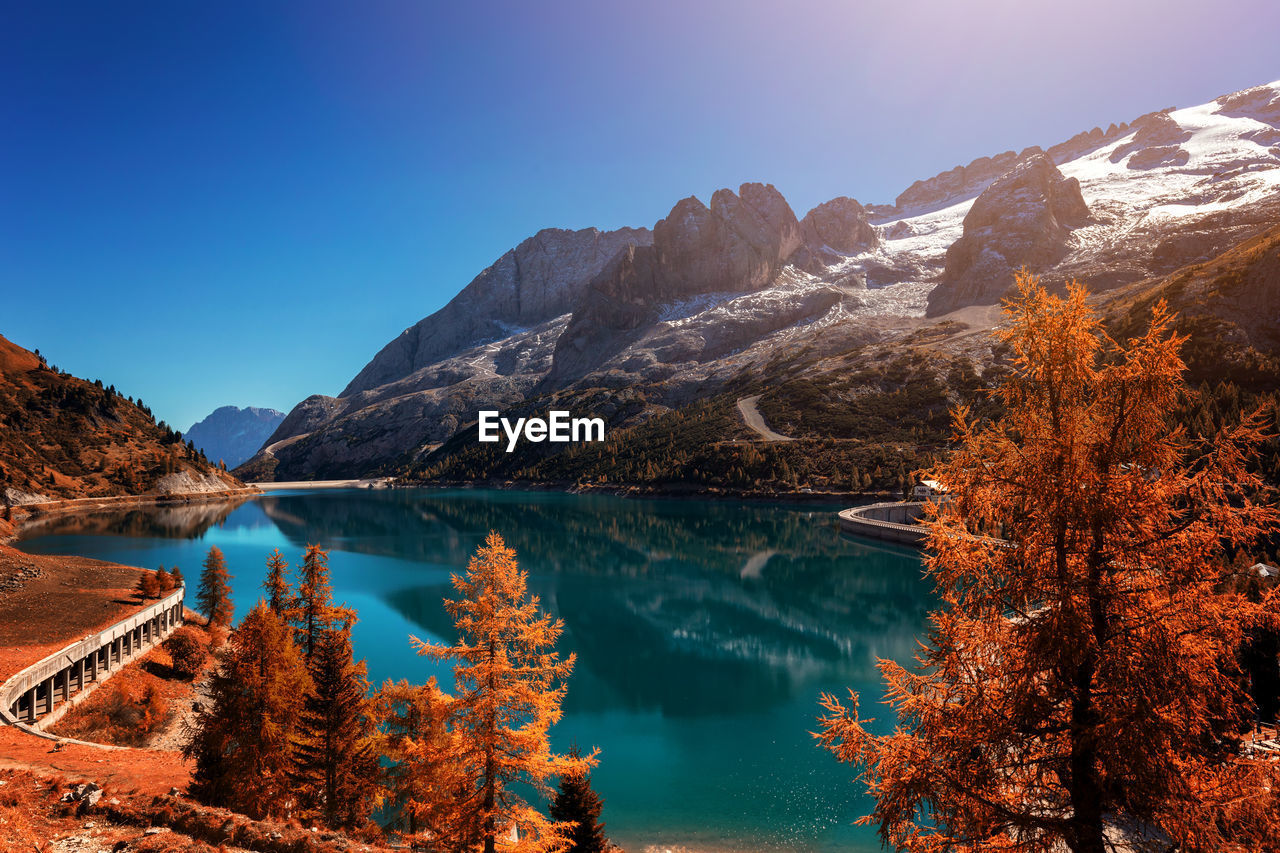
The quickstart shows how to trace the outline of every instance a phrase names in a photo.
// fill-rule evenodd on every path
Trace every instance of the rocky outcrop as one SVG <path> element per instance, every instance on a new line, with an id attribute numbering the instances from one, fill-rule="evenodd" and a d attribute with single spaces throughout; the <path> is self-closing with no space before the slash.
<path id="1" fill-rule="evenodd" d="M 943 276 L 929 297 L 928 314 L 933 317 L 972 304 L 996 304 L 1012 283 L 1015 269 L 1025 266 L 1036 272 L 1056 263 L 1066 255 L 1071 229 L 1087 223 L 1090 214 L 1076 179 L 1065 177 L 1045 155 L 1034 155 L 992 184 L 977 198 L 964 220 L 962 236 L 947 251 Z"/>
<path id="2" fill-rule="evenodd" d="M 347 397 L 403 378 L 420 369 L 480 343 L 507 338 L 519 329 L 530 327 L 572 311 L 588 282 L 626 246 L 649 246 L 654 236 L 645 228 L 624 228 L 608 232 L 590 228 L 581 230 L 543 229 L 500 257 L 443 308 L 408 329 L 385 347 L 348 385 L 339 396 Z"/>
<path id="3" fill-rule="evenodd" d="M 1166 112 L 1158 112 L 1139 117 L 1131 126 L 1135 131 L 1130 141 L 1117 147 L 1110 157 L 1111 162 L 1116 163 L 1128 158 L 1127 167 L 1133 169 L 1148 169 L 1163 165 L 1183 165 L 1189 160 L 1189 153 L 1181 148 L 1181 144 L 1191 138 L 1191 133 L 1185 130 Z"/>
<path id="4" fill-rule="evenodd" d="M 940 208 L 952 203 L 976 196 L 998 178 L 1009 171 L 1018 163 L 1034 155 L 1043 153 L 1037 145 L 1016 153 L 1012 150 L 990 157 L 979 157 L 966 166 L 959 166 L 928 179 L 916 181 L 895 199 L 894 216 L 901 216 L 908 213 Z"/>
<path id="5" fill-rule="evenodd" d="M 1129 123 L 1123 122 L 1118 125 L 1111 123 L 1105 131 L 1099 127 L 1079 133 L 1069 139 L 1048 148 L 1045 153 L 1055 164 L 1062 164 L 1109 144 L 1129 132 Z"/>
<path id="6" fill-rule="evenodd" d="M 576 310 L 556 347 L 550 378 L 554 383 L 578 378 L 629 343 L 632 333 L 657 317 L 660 305 L 706 294 L 754 292 L 771 283 L 789 259 L 804 243 L 800 224 L 784 197 L 771 184 L 745 183 L 736 194 L 724 188 L 714 194 L 709 208 L 694 196 L 679 201 L 666 218 L 655 224 L 652 246 L 632 246 L 617 256 L 591 283 L 580 308 Z"/>
<path id="7" fill-rule="evenodd" d="M 565 322 L 558 319 L 578 306 L 588 283 L 617 255 L 630 246 L 648 247 L 654 238 L 647 228 L 624 228 L 606 232 L 591 228 L 581 230 L 545 229 L 520 243 L 478 275 L 444 307 L 404 331 L 371 360 L 336 398 L 313 394 L 294 408 L 245 467 L 246 476 L 300 477 L 341 476 L 368 471 L 415 447 L 442 440 L 459 426 L 459 407 L 487 391 L 494 405 L 519 397 L 548 371 L 553 344 Z"/>
<path id="8" fill-rule="evenodd" d="M 154 492 L 163 495 L 175 495 L 209 493 L 216 493 L 239 487 L 239 483 L 214 472 L 202 473 L 185 470 L 180 472 L 164 475 L 155 483 Z"/>
<path id="9" fill-rule="evenodd" d="M 44 494 L 24 492 L 10 487 L 0 489 L 0 504 L 11 506 L 19 506 L 49 502 L 53 499 Z"/>
<path id="10" fill-rule="evenodd" d="M 1217 101 L 1219 105 L 1217 112 L 1224 115 L 1235 117 L 1245 117 L 1280 128 L 1280 90 L 1270 85 L 1264 85 L 1220 97 Z"/>
<path id="11" fill-rule="evenodd" d="M 322 395 L 312 395 L 294 407 L 263 444 L 264 448 L 292 437 L 310 432 L 337 417 L 345 408 L 345 403 L 337 398 Z"/>
<path id="12" fill-rule="evenodd" d="M 805 246 L 812 258 L 812 262 L 802 265 L 814 272 L 820 272 L 822 266 L 839 262 L 844 256 L 867 252 L 880 244 L 880 238 L 874 226 L 870 223 L 867 210 L 856 200 L 842 196 L 824 203 L 809 211 L 801 221 L 801 229 Z"/>
<path id="13" fill-rule="evenodd" d="M 284 413 L 268 408 L 224 406 L 219 408 L 187 430 L 185 436 L 213 462 L 223 461 L 230 468 L 234 468 L 254 455 L 284 419 Z"/>

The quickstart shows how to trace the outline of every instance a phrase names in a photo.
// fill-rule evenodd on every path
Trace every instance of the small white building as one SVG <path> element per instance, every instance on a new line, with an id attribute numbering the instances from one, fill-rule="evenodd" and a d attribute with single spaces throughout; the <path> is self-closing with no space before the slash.
<path id="1" fill-rule="evenodd" d="M 912 490 L 911 499 L 915 501 L 940 501 L 949 498 L 949 489 L 937 480 L 925 479 L 915 485 Z"/>

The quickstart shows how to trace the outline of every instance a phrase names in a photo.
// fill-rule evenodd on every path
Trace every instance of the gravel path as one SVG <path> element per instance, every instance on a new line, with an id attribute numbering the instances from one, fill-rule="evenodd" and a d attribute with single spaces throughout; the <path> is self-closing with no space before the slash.
<path id="1" fill-rule="evenodd" d="M 737 406 L 747 426 L 760 435 L 764 440 L 774 442 L 779 441 L 788 442 L 796 439 L 776 433 L 768 427 L 757 407 L 757 403 L 761 395 L 748 396 L 737 400 Z"/>

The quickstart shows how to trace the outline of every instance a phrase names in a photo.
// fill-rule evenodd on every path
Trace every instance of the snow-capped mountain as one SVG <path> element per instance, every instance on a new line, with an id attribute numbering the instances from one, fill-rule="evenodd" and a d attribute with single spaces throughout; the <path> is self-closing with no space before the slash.
<path id="1" fill-rule="evenodd" d="M 1025 265 L 1052 284 L 1074 276 L 1103 293 L 1217 256 L 1280 221 L 1280 86 L 1279 82 L 1217 98 L 1201 106 L 1152 112 L 1129 123 L 1085 132 L 1056 145 L 983 158 L 912 185 L 890 205 L 864 205 L 841 196 L 798 218 L 774 187 L 757 183 L 715 193 L 709 206 L 694 198 L 683 199 L 651 230 L 542 232 L 503 256 L 444 307 L 391 342 L 337 398 L 312 397 L 297 406 L 245 470 L 246 476 L 335 476 L 394 470 L 434 449 L 475 419 L 477 410 L 583 394 L 621 423 L 708 396 L 747 377 L 764 375 L 785 356 L 813 358 L 862 346 L 908 341 L 930 327 L 973 332 L 989 327 L 1015 270 Z"/>

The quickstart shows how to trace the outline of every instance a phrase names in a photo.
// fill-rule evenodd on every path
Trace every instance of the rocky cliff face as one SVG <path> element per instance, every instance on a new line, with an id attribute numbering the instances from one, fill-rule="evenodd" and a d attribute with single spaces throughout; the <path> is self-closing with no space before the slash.
<path id="1" fill-rule="evenodd" d="M 972 197 L 980 192 L 1019 163 L 1032 155 L 1043 153 L 1039 147 L 1032 147 L 1017 153 L 1011 150 L 991 157 L 981 157 L 964 166 L 959 166 L 928 179 L 915 182 L 896 198 L 892 211 L 896 215 L 938 208 L 952 202 Z"/>
<path id="2" fill-rule="evenodd" d="M 516 246 L 479 275 L 445 307 L 411 327 L 384 348 L 348 385 L 339 397 L 349 397 L 399 379 L 478 344 L 508 338 L 517 330 L 537 325 L 572 310 L 587 283 L 626 246 L 648 246 L 654 237 L 646 228 L 626 228 L 605 232 L 590 228 L 577 231 L 546 228 Z"/>
<path id="3" fill-rule="evenodd" d="M 186 437 L 213 462 L 223 461 L 230 468 L 234 468 L 253 456 L 285 418 L 284 413 L 268 408 L 224 406 L 219 408 L 187 430 Z"/>
<path id="4" fill-rule="evenodd" d="M 653 240 L 649 229 L 625 227 L 616 231 L 544 229 L 503 255 L 440 310 L 409 328 L 380 351 L 337 398 L 314 394 L 295 407 L 241 472 L 247 479 L 341 477 L 374 472 L 395 459 L 441 443 L 476 412 L 477 405 L 502 407 L 520 399 L 548 372 L 555 341 L 592 278 L 616 255 L 631 246 L 647 247 Z"/>
<path id="5" fill-rule="evenodd" d="M 1012 284 L 1015 271 L 1023 266 L 1040 271 L 1060 261 L 1067 253 L 1071 229 L 1084 225 L 1089 220 L 1089 210 L 1082 196 L 1078 179 L 1065 177 L 1044 154 L 1033 154 L 981 192 L 963 220 L 963 236 L 947 249 L 944 272 L 938 286 L 929 295 L 928 314 L 934 317 L 970 304 L 996 304 Z"/>
<path id="6" fill-rule="evenodd" d="M 655 225 L 653 246 L 631 248 L 621 254 L 590 284 L 586 298 L 573 315 L 557 345 L 550 379 L 557 383 L 581 377 L 606 358 L 624 348 L 637 330 L 657 319 L 661 305 L 710 294 L 756 292 L 771 282 L 803 242 L 800 223 L 782 195 L 771 184 L 744 183 L 737 194 L 725 188 L 713 194 L 710 209 L 693 196 L 677 203 L 668 216 Z"/>

